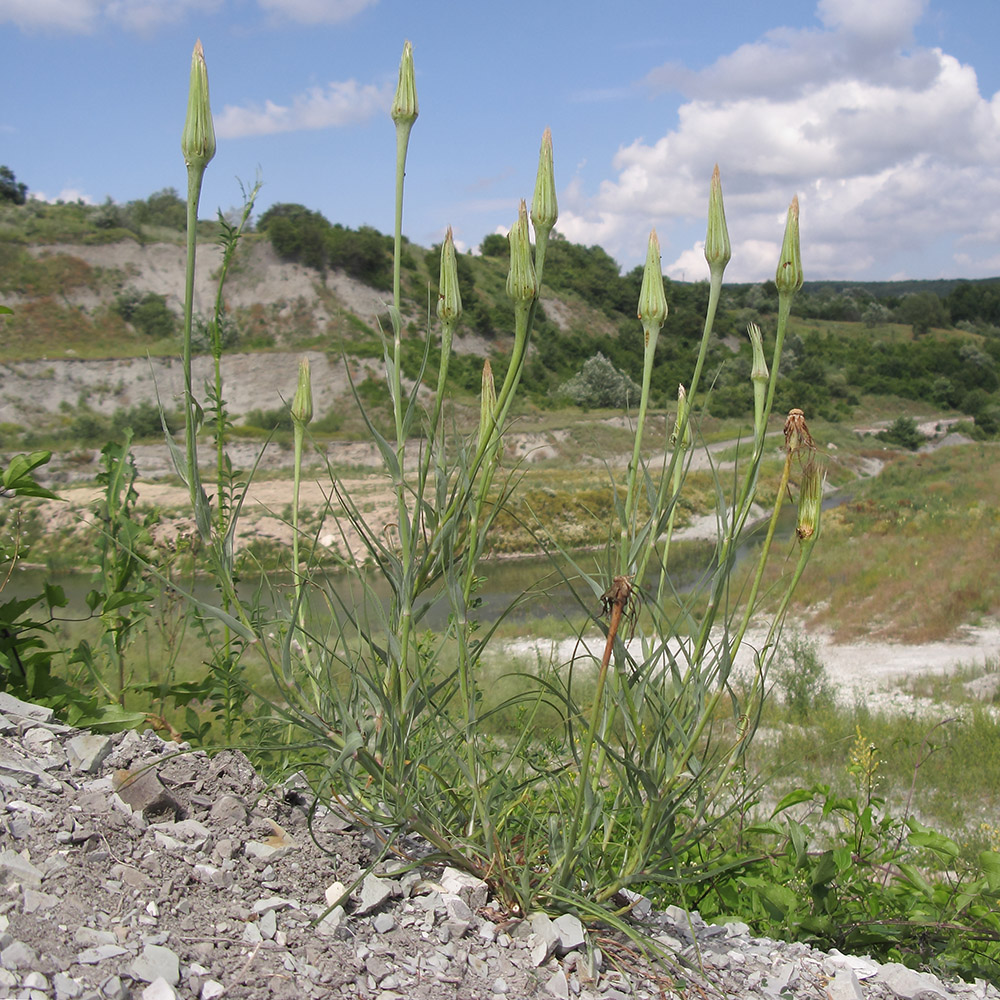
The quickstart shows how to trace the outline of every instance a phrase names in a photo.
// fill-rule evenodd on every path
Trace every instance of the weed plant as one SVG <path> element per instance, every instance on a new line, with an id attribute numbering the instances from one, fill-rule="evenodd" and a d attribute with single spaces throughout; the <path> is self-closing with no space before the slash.
<path id="1" fill-rule="evenodd" d="M 484 877 L 513 912 L 545 907 L 605 916 L 629 909 L 628 892 L 651 884 L 680 885 L 700 874 L 687 862 L 687 850 L 722 820 L 713 808 L 751 741 L 784 611 L 818 534 L 818 487 L 811 436 L 800 416 L 789 423 L 784 471 L 758 570 L 740 595 L 729 585 L 738 542 L 753 503 L 791 301 L 801 284 L 797 202 L 792 202 L 777 277 L 781 308 L 769 372 L 759 335 L 755 341 L 753 451 L 724 499 L 720 536 L 695 596 L 678 595 L 671 579 L 670 543 L 697 420 L 699 391 L 729 249 L 718 171 L 711 181 L 706 252 L 712 279 L 702 335 L 689 384 L 680 388 L 677 418 L 656 466 L 643 453 L 657 340 L 668 314 L 657 242 L 652 234 L 639 299 L 644 359 L 630 458 L 619 483 L 610 460 L 611 496 L 604 553 L 592 569 L 561 553 L 586 626 L 600 620 L 603 651 L 584 639 L 572 661 L 525 681 L 508 699 L 486 708 L 483 659 L 499 623 L 478 620 L 483 562 L 493 527 L 517 489 L 518 471 L 503 464 L 504 435 L 525 365 L 549 239 L 557 215 L 551 139 L 544 135 L 532 208 L 534 251 L 524 202 L 511 232 L 507 289 L 514 315 L 513 348 L 498 387 L 488 361 L 482 370 L 479 427 L 469 436 L 449 429 L 443 410 L 454 331 L 462 310 L 456 258 L 450 233 L 442 244 L 437 314 L 442 327 L 434 403 L 423 409 L 420 384 L 429 364 L 429 347 L 417 358 L 405 338 L 400 311 L 404 164 L 417 110 L 411 50 L 405 46 L 393 114 L 397 135 L 397 177 L 392 304 L 383 341 L 385 420 L 370 417 L 364 388 L 354 393 L 393 489 L 396 519 L 389 532 L 377 531 L 333 475 L 330 494 L 337 514 L 365 545 L 347 586 L 330 589 L 297 561 L 286 616 L 262 622 L 259 607 L 240 601 L 233 572 L 232 535 L 241 504 L 237 498 L 221 518 L 200 484 L 197 457 L 199 411 L 188 375 L 186 453 L 180 460 L 202 539 L 222 596 L 221 605 L 200 609 L 222 621 L 228 643 L 249 643 L 265 658 L 280 697 L 271 706 L 275 733 L 307 746 L 316 792 L 366 821 L 395 850 L 402 833 L 419 833 L 436 856 Z M 751 684 L 734 687 L 731 668 L 759 604 L 763 569 L 794 462 L 810 485 L 800 507 L 800 551 L 756 658 Z M 193 228 L 202 174 L 214 150 L 203 57 L 195 52 L 185 149 L 189 168 L 189 221 Z M 292 407 L 298 467 L 312 408 L 305 376 Z M 440 599 L 452 609 L 447 629 L 428 633 L 423 620 Z M 489 722 L 494 712 L 521 719 L 520 732 L 500 739 Z M 531 734 L 544 713 L 555 734 L 541 753 Z M 317 593 L 328 603 L 323 616 L 310 615 Z M 543 525 L 530 525 L 541 544 L 549 544 Z M 389 588 L 388 601 L 377 595 L 376 578 Z M 192 281 L 194 233 L 188 239 Z"/>
<path id="2" fill-rule="evenodd" d="M 222 284 L 209 331 L 217 368 L 202 403 L 190 373 L 196 326 L 192 303 L 200 183 L 215 148 L 203 51 L 196 45 L 182 146 L 188 168 L 188 265 L 184 327 L 184 448 L 171 444 L 195 522 L 194 548 L 217 588 L 213 600 L 184 596 L 208 652 L 209 673 L 196 683 L 169 678 L 142 691 L 158 705 L 187 705 L 190 733 L 203 740 L 211 726 L 191 706 L 203 702 L 227 741 L 256 736 L 259 759 L 308 772 L 317 799 L 365 823 L 386 852 L 447 862 L 484 878 L 509 912 L 568 911 L 622 928 L 640 893 L 700 907 L 709 917 L 744 916 L 758 929 L 845 947 L 863 947 L 965 973 L 998 969 L 1000 858 L 990 847 L 970 859 L 954 841 L 923 826 L 913 815 L 913 780 L 901 813 L 883 798 L 881 746 L 858 723 L 846 758 L 847 792 L 826 784 L 793 788 L 760 820 L 751 814 L 765 792 L 749 768 L 785 614 L 818 536 L 823 478 L 802 409 L 792 408 L 784 425 L 784 452 L 761 544 L 748 572 L 735 572 L 744 528 L 763 495 L 759 484 L 792 300 L 802 284 L 796 200 L 791 204 L 776 275 L 777 321 L 768 366 L 762 333 L 751 323 L 748 400 L 753 415 L 737 467 L 713 478 L 720 529 L 691 592 L 677 587 L 676 516 L 691 505 L 687 473 L 710 378 L 709 349 L 730 249 L 718 169 L 711 179 L 705 252 L 711 276 L 700 337 L 670 432 L 651 411 L 656 346 L 668 313 L 656 233 L 652 233 L 638 294 L 642 372 L 625 457 L 608 452 L 604 546 L 587 560 L 564 550 L 528 505 L 516 506 L 521 470 L 504 459 L 504 441 L 523 377 L 556 209 L 551 136 L 544 134 L 530 216 L 523 201 L 510 233 L 507 288 L 513 320 L 513 348 L 497 379 L 489 361 L 482 367 L 478 425 L 456 428 L 444 410 L 454 334 L 463 310 L 451 231 L 441 246 L 438 289 L 439 353 L 411 339 L 401 315 L 403 179 L 410 135 L 418 114 L 411 49 L 406 43 L 392 112 L 397 138 L 392 300 L 382 332 L 381 382 L 355 386 L 355 399 L 392 491 L 394 520 L 382 531 L 329 469 L 329 516 L 343 534 L 362 541 L 345 583 L 328 586 L 313 561 L 322 516 L 307 528 L 297 507 L 303 452 L 312 419 L 309 373 L 304 366 L 289 409 L 295 458 L 289 519 L 296 536 L 289 588 L 272 588 L 264 572 L 254 595 L 240 589 L 234 540 L 250 478 L 227 464 L 224 445 L 231 432 L 220 365 L 224 327 Z M 512 683 L 498 678 L 488 657 L 505 625 L 481 614 L 484 560 L 502 513 L 516 517 L 547 552 L 578 604 L 575 652 L 564 662 L 534 664 Z M 101 616 L 105 666 L 84 665 L 121 708 L 129 643 L 155 585 L 183 594 L 166 563 L 142 556 L 146 541 L 133 499 L 127 445 L 106 450 L 105 543 L 93 607 Z M 60 698 L 35 608 L 65 602 L 56 587 L 0 608 L 3 684 L 34 697 Z M 789 707 L 811 718 L 825 714 L 821 669 L 808 645 L 793 640 L 785 648 Z M 794 485 L 799 496 L 792 554 L 768 570 L 779 514 Z M 42 496 L 30 475 L 48 455 L 15 458 L 4 473 L 2 487 Z M 208 432 L 216 458 L 211 497 L 202 482 L 198 442 Z M 268 671 L 255 719 L 246 699 L 251 661 Z M 220 226 L 225 262 L 235 249 L 254 201 L 251 191 L 242 223 Z M 923 740 L 912 764 L 913 775 L 939 755 Z M 428 628 L 430 610 L 444 602 L 450 612 L 445 628 Z M 545 587 L 541 580 L 511 606 L 531 606 Z M 752 669 L 738 673 L 734 664 L 750 650 Z M 424 378 L 436 388 L 425 407 Z M 18 558 L 16 535 L 5 561 Z"/>

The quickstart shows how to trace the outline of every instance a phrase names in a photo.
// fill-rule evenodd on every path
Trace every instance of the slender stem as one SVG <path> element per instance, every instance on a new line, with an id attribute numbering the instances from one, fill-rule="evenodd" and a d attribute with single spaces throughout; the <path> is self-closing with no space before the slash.
<path id="1" fill-rule="evenodd" d="M 182 360 L 184 381 L 185 441 L 188 485 L 193 510 L 197 510 L 201 502 L 197 455 L 197 430 L 195 422 L 192 369 L 193 306 L 197 233 L 198 208 L 205 166 L 188 168 L 187 223 L 187 243 Z"/>

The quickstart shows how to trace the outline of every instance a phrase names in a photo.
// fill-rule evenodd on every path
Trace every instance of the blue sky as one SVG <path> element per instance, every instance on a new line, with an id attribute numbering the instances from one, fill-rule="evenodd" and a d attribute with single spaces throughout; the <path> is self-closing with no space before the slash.
<path id="1" fill-rule="evenodd" d="M 996 0 L 822 0 L 790 4 L 764 0 L 679 2 L 507 0 L 503 3 L 433 0 L 0 0 L 0 80 L 8 97 L 0 114 L 0 157 L 38 197 L 123 202 L 187 183 L 179 148 L 192 46 L 201 37 L 208 64 L 219 150 L 206 175 L 202 215 L 240 203 L 240 181 L 264 180 L 258 208 L 277 202 L 299 202 L 337 222 L 391 231 L 394 133 L 388 112 L 404 39 L 413 42 L 420 112 L 410 144 L 404 231 L 416 243 L 429 247 L 452 224 L 459 246 L 475 249 L 487 233 L 507 230 L 522 197 L 530 200 L 542 131 L 552 128 L 562 231 L 571 241 L 604 246 L 626 269 L 641 263 L 650 227 L 658 230 L 666 273 L 691 281 L 708 275 L 700 249 L 711 169 L 719 162 L 734 253 L 726 279 L 745 282 L 773 276 L 787 203 L 797 193 L 802 206 L 803 261 L 807 279 L 984 276 L 1000 275 L 1000 2 Z"/>

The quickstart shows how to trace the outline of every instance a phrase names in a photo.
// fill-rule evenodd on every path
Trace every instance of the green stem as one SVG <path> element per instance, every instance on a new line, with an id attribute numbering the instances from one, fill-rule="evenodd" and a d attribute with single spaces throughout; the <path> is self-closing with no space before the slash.
<path id="1" fill-rule="evenodd" d="M 193 510 L 197 511 L 201 503 L 201 495 L 197 456 L 197 429 L 195 423 L 192 366 L 193 309 L 198 211 L 204 170 L 204 166 L 188 168 L 187 220 L 187 242 L 182 360 L 184 382 L 185 442 L 188 484 Z"/>

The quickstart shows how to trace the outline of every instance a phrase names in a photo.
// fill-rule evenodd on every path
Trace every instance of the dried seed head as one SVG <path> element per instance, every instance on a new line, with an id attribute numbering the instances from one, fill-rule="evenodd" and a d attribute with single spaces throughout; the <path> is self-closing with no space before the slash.
<path id="1" fill-rule="evenodd" d="M 780 258 L 776 273 L 775 281 L 779 294 L 794 295 L 802 286 L 804 280 L 800 254 L 799 225 L 799 203 L 796 195 L 789 206 Z"/>
<path id="2" fill-rule="evenodd" d="M 313 415 L 313 404 L 311 382 L 310 364 L 308 358 L 304 357 L 300 359 L 297 387 L 291 407 L 291 413 L 294 423 L 303 428 L 311 422 Z"/>
<path id="3" fill-rule="evenodd" d="M 725 217 L 719 168 L 716 163 L 711 180 L 708 219 L 708 226 L 705 244 L 705 256 L 712 274 L 720 277 L 731 257 L 731 246 Z"/>
<path id="4" fill-rule="evenodd" d="M 552 142 L 550 129 L 546 128 L 542 140 L 537 174 L 531 210 L 531 220 L 537 236 L 539 231 L 549 232 L 558 218 L 558 210 L 554 175 Z"/>
<path id="5" fill-rule="evenodd" d="M 405 41 L 399 67 L 399 74 L 397 87 L 391 109 L 391 117 L 397 125 L 402 123 L 412 125 L 419 113 L 415 81 L 415 76 L 411 42 Z"/>
<path id="6" fill-rule="evenodd" d="M 685 388 L 681 383 L 678 387 L 678 407 L 673 430 L 670 437 L 670 444 L 675 447 L 679 445 L 683 449 L 689 448 L 691 441 L 691 436 L 689 414 L 689 406 Z M 683 434 L 681 432 L 683 426 Z"/>
<path id="7" fill-rule="evenodd" d="M 209 98 L 209 88 L 207 70 L 202 44 L 199 39 L 195 44 L 192 56 L 187 114 L 182 136 L 181 149 L 188 167 L 203 170 L 215 155 L 216 142 Z"/>
<path id="8" fill-rule="evenodd" d="M 442 245 L 440 259 L 439 293 L 437 308 L 437 315 L 442 322 L 454 323 L 462 314 L 462 305 L 458 281 L 457 263 L 452 230 L 449 225 Z"/>
<path id="9" fill-rule="evenodd" d="M 811 459 L 803 469 L 799 497 L 798 515 L 796 532 L 800 541 L 813 541 L 819 532 L 823 490 L 823 477 L 816 462 Z"/>
<path id="10" fill-rule="evenodd" d="M 790 410 L 784 426 L 786 452 L 791 455 L 804 448 L 810 451 L 815 451 L 815 444 L 808 429 L 802 409 L 794 408 Z"/>
<path id="11" fill-rule="evenodd" d="M 655 338 L 666 319 L 668 308 L 665 295 L 661 265 L 660 247 L 655 229 L 650 234 L 638 305 L 637 315 L 643 325 L 647 351 L 651 346 L 651 336 L 655 347 Z"/>
<path id="12" fill-rule="evenodd" d="M 507 295 L 517 304 L 530 304 L 537 296 L 537 285 L 532 257 L 526 203 L 521 199 L 518 218 L 508 234 L 510 250 L 510 267 L 506 285 Z"/>

